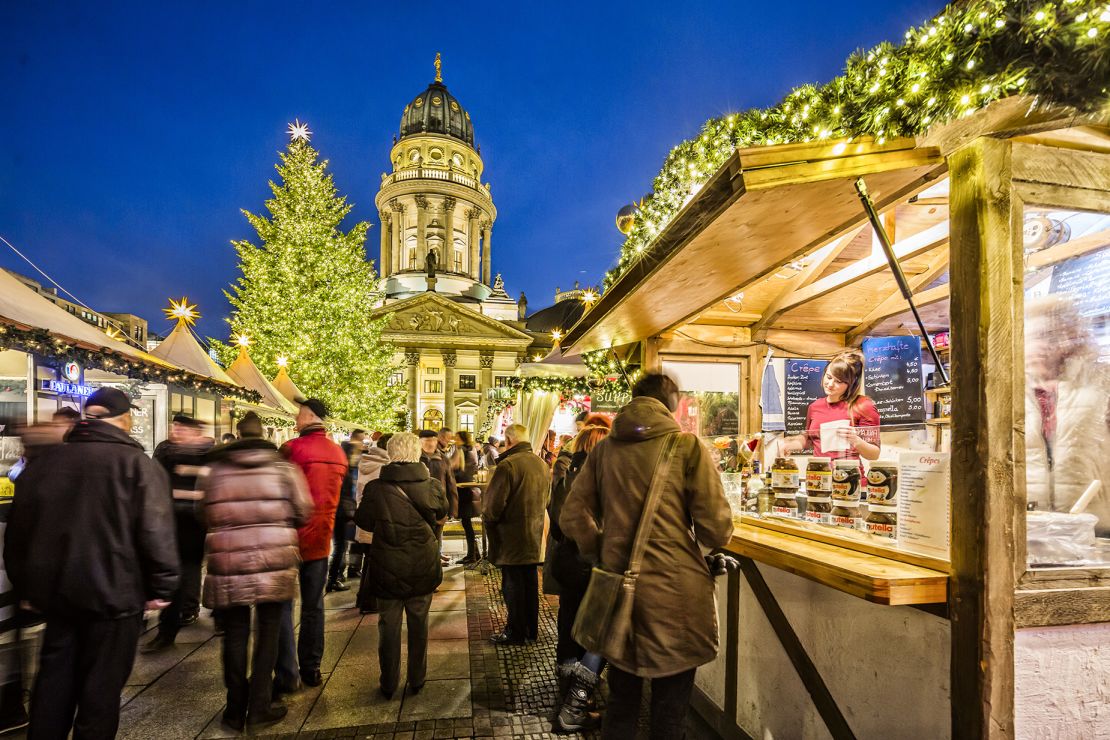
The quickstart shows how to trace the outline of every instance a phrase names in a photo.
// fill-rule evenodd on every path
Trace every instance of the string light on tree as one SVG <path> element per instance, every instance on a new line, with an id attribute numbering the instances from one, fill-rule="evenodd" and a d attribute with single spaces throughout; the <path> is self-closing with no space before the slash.
<path id="1" fill-rule="evenodd" d="M 393 345 L 381 338 L 385 320 L 372 318 L 365 309 L 382 301 L 381 282 L 366 258 L 365 241 L 369 224 L 361 221 L 345 232 L 339 227 L 354 206 L 338 193 L 326 164 L 307 140 L 311 133 L 299 120 L 289 127 L 291 139 L 276 168 L 279 176 L 266 203 L 268 215 L 244 214 L 258 236 L 258 245 L 246 240 L 234 242 L 242 275 L 226 294 L 233 308 L 228 320 L 234 340 L 231 344 L 209 340 L 226 365 L 235 359 L 243 336 L 249 337 L 259 369 L 270 378 L 277 374 L 279 356 L 294 368 L 292 380 L 306 395 L 323 399 L 338 418 L 386 431 L 396 426 L 396 408 L 404 402 L 405 385 L 390 386 L 389 381 L 395 371 Z"/>

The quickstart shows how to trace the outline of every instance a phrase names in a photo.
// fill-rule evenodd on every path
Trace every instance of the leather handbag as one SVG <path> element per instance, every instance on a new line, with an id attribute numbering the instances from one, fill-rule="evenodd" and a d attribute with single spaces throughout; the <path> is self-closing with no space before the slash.
<path id="1" fill-rule="evenodd" d="M 572 630 L 573 639 L 588 651 L 597 653 L 611 659 L 620 659 L 625 656 L 631 645 L 632 631 L 632 615 L 636 586 L 641 562 L 673 457 L 680 433 L 671 433 L 665 438 L 651 481 L 637 528 L 627 568 L 623 573 L 612 572 L 596 566 L 592 570 L 588 587 L 577 612 Z"/>

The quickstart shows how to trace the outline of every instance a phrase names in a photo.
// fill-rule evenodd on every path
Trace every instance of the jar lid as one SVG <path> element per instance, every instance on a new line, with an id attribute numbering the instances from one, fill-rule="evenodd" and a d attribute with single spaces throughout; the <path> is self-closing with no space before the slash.
<path id="1" fill-rule="evenodd" d="M 899 507 L 895 506 L 889 506 L 878 504 L 872 504 L 868 503 L 868 508 L 870 512 L 881 513 L 897 513 Z"/>

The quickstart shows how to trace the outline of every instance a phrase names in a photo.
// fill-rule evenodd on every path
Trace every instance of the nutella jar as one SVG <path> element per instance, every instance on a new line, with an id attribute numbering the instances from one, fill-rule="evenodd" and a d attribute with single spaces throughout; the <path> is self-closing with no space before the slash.
<path id="1" fill-rule="evenodd" d="M 894 508 L 897 504 L 898 482 L 898 467 L 896 463 L 891 461 L 876 461 L 871 464 L 866 477 L 867 499 L 869 510 L 877 506 Z"/>
<path id="2" fill-rule="evenodd" d="M 830 523 L 836 527 L 855 531 L 861 528 L 862 520 L 860 514 L 858 501 L 841 501 L 837 500 L 830 513 Z"/>
<path id="3" fill-rule="evenodd" d="M 892 506 L 886 506 L 870 505 L 868 515 L 864 522 L 864 530 L 871 535 L 891 540 L 896 540 L 897 518 L 897 508 Z"/>
<path id="4" fill-rule="evenodd" d="M 806 473 L 807 503 L 805 514 L 805 521 L 820 524 L 831 524 L 832 465 L 830 460 L 826 458 L 812 458 L 808 463 Z"/>
<path id="5" fill-rule="evenodd" d="M 835 461 L 832 473 L 832 487 L 831 496 L 834 502 L 859 502 L 861 477 L 859 463 L 853 459 L 839 459 Z"/>
<path id="6" fill-rule="evenodd" d="M 788 457 L 777 457 L 773 463 L 771 472 L 772 486 L 774 497 L 771 510 L 772 515 L 789 518 L 797 518 L 798 505 L 796 498 L 800 485 L 800 476 L 797 464 L 794 460 Z"/>
<path id="7" fill-rule="evenodd" d="M 806 490 L 809 497 L 827 497 L 831 495 L 832 489 L 832 466 L 829 458 L 820 458 L 816 457 L 809 460 L 806 470 Z"/>

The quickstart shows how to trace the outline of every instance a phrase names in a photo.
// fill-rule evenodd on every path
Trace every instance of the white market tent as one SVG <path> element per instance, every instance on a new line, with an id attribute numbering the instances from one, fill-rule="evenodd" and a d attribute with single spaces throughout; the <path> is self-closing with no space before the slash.
<path id="1" fill-rule="evenodd" d="M 246 346 L 241 346 L 236 360 L 227 368 L 227 373 L 235 382 L 259 393 L 264 404 L 293 415 L 297 414 L 297 407 L 287 398 L 268 380 L 262 374 L 249 356 Z"/>

